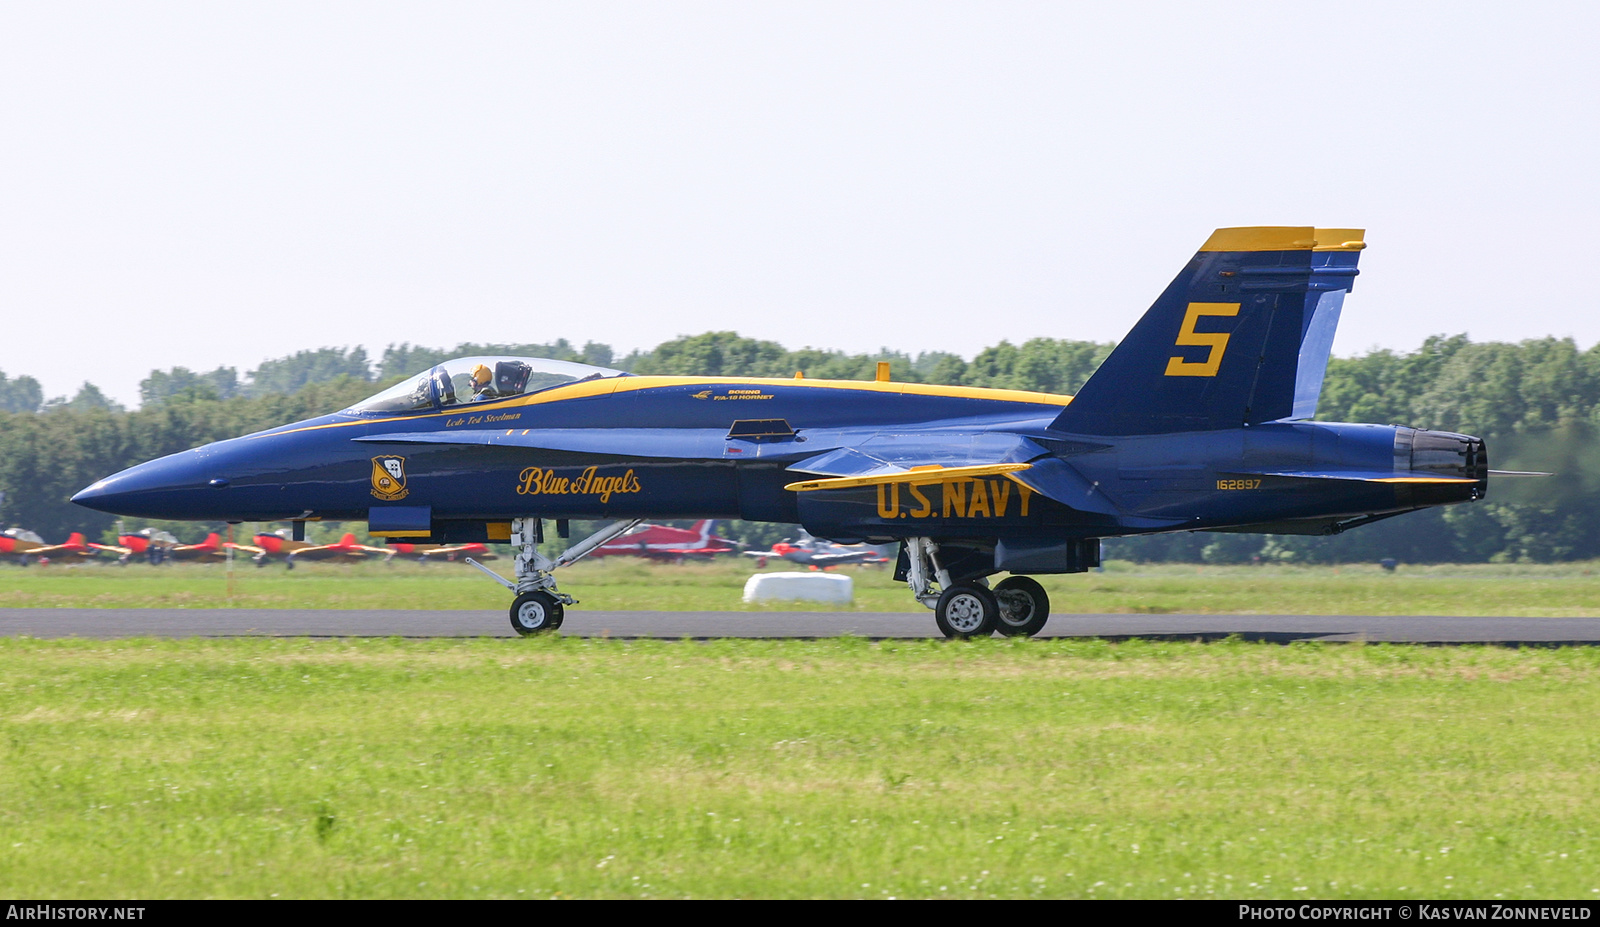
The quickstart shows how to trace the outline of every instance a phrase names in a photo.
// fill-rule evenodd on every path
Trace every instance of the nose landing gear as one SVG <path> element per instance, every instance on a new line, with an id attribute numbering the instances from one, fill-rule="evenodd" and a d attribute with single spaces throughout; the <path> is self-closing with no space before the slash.
<path id="1" fill-rule="evenodd" d="M 526 636 L 559 629 L 564 619 L 564 603 L 551 594 L 543 591 L 524 592 L 516 597 L 510 609 L 512 627 L 521 635 Z"/>
<path id="2" fill-rule="evenodd" d="M 559 568 L 571 565 L 612 539 L 625 533 L 641 523 L 642 519 L 615 521 L 567 550 L 554 560 L 544 557 L 537 549 L 541 533 L 538 517 L 528 516 L 512 520 L 510 541 L 519 550 L 514 561 L 517 581 L 513 583 L 469 557 L 465 561 L 517 594 L 509 611 L 512 628 L 520 635 L 528 636 L 558 629 L 563 622 L 565 606 L 577 604 L 577 599 L 559 591 L 553 573 Z"/>

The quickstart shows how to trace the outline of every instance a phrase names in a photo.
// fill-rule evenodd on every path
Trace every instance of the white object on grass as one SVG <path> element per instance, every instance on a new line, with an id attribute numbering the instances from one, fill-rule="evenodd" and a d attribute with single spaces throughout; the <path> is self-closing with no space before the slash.
<path id="1" fill-rule="evenodd" d="M 850 603 L 853 599 L 853 582 L 850 577 L 822 572 L 783 572 L 755 574 L 745 584 L 743 598 L 744 602 L 781 601 L 812 601 L 830 603 Z"/>

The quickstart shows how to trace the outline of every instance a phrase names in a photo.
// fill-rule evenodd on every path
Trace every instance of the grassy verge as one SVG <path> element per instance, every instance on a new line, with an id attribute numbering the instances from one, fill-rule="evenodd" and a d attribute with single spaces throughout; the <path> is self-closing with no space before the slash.
<path id="1" fill-rule="evenodd" d="M 1600 568 L 1596 564 L 1405 566 L 1393 574 L 1368 565 L 1334 567 L 1147 565 L 1112 562 L 1104 572 L 1043 578 L 1057 613 L 1432 614 L 1550 617 L 1600 615 Z M 464 564 L 350 564 L 310 564 L 288 573 L 279 565 L 258 569 L 247 564 L 235 570 L 231 597 L 225 568 L 219 565 L 29 567 L 0 567 L 0 607 L 187 607 L 428 609 L 504 609 L 506 591 Z M 659 566 L 636 560 L 610 559 L 579 564 L 561 574 L 562 588 L 580 597 L 585 608 L 615 610 L 761 610 L 740 602 L 743 585 L 754 570 L 747 561 Z M 855 584 L 854 609 L 869 611 L 918 611 L 904 586 L 885 568 L 844 568 Z M 509 565 L 501 560 L 494 565 L 509 573 Z"/>
<path id="2" fill-rule="evenodd" d="M 15 897 L 855 897 L 1600 898 L 1600 805 L 1593 801 L 1593 758 L 1600 749 L 1600 651 L 1059 641 L 905 642 L 824 641 L 626 642 L 552 638 L 496 641 L 0 641 L 0 892 Z"/>

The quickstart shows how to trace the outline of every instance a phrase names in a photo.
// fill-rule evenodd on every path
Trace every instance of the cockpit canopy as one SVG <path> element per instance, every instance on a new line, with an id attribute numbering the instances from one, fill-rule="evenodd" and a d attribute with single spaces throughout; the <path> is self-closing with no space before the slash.
<path id="1" fill-rule="evenodd" d="M 628 375 L 620 371 L 578 363 L 548 359 L 498 356 L 474 356 L 447 361 L 383 391 L 353 406 L 347 411 L 357 413 L 384 413 L 429 411 L 528 394 L 578 381 Z"/>

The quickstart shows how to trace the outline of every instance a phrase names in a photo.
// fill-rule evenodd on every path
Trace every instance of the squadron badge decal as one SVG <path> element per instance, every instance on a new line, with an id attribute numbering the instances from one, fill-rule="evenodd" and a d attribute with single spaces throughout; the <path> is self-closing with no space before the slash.
<path id="1" fill-rule="evenodd" d="M 386 501 L 395 501 L 405 498 L 408 494 L 404 465 L 406 458 L 397 456 L 382 456 L 372 458 L 371 494 L 378 499 Z"/>

